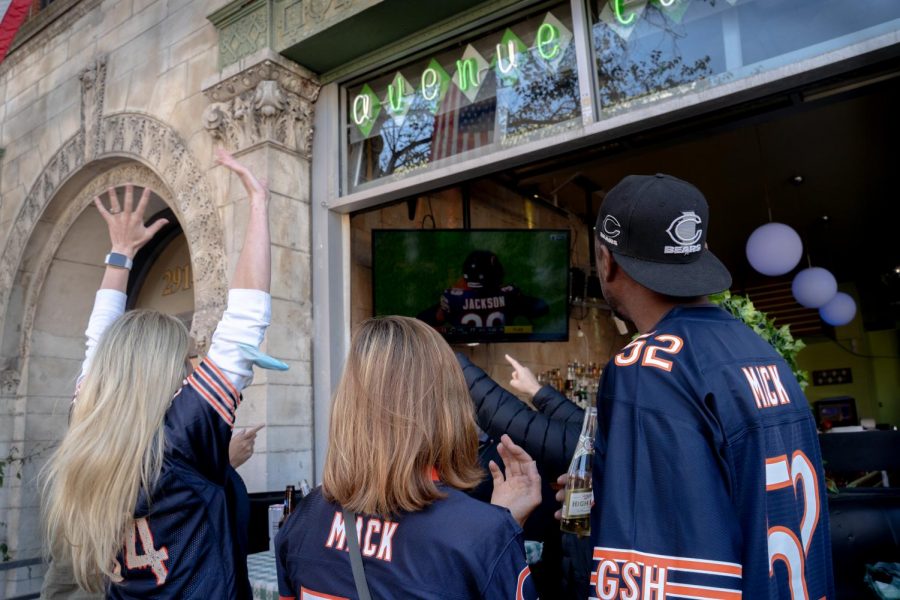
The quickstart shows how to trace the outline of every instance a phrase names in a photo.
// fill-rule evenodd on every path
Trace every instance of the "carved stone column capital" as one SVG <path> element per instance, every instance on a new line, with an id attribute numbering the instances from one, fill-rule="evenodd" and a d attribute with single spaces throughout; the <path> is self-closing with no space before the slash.
<path id="1" fill-rule="evenodd" d="M 239 151 L 266 142 L 281 145 L 308 158 L 310 154 L 313 130 L 313 105 L 318 95 L 320 86 L 311 73 L 282 59 L 270 56 L 207 87 L 203 92 L 212 103 L 203 112 L 203 125 L 215 139 L 221 140 L 230 151 Z"/>
<path id="2" fill-rule="evenodd" d="M 103 115 L 106 79 L 107 63 L 107 55 L 101 55 L 94 60 L 80 72 L 79 77 L 81 84 L 81 123 L 84 136 L 84 156 L 87 162 L 99 154 L 102 146 L 101 133 L 101 120 Z"/>

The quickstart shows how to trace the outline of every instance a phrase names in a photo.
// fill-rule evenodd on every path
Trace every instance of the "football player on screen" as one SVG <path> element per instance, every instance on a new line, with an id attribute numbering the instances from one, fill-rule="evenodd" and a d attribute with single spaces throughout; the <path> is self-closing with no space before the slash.
<path id="1" fill-rule="evenodd" d="M 530 322 L 549 313 L 547 301 L 526 294 L 513 284 L 504 284 L 505 271 L 498 256 L 489 250 L 473 250 L 464 260 L 462 270 L 464 275 L 451 287 L 443 290 L 438 303 L 419 314 L 418 318 L 442 331 L 482 329 L 494 330 L 501 334 L 505 326 L 514 324 L 516 319 L 523 318 Z"/>

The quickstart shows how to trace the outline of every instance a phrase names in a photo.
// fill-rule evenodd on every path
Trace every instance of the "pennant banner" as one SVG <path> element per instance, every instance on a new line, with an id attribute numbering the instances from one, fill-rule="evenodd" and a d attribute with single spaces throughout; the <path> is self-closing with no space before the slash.
<path id="1" fill-rule="evenodd" d="M 0 63 L 4 60 L 9 49 L 18 31 L 28 14 L 31 3 L 31 0 L 0 0 Z"/>

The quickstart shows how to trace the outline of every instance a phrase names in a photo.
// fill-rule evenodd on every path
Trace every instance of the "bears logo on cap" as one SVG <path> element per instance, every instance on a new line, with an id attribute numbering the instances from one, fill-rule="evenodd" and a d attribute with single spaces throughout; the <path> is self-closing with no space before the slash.
<path id="1" fill-rule="evenodd" d="M 664 250 L 665 254 L 688 254 L 701 251 L 701 247 L 697 242 L 701 239 L 702 231 L 698 226 L 702 222 L 700 217 L 693 211 L 686 211 L 680 216 L 673 220 L 666 231 L 670 237 L 679 246 L 665 246 Z"/>
<path id="2" fill-rule="evenodd" d="M 621 233 L 621 223 L 612 215 L 607 215 L 602 222 L 600 236 L 608 243 L 614 246 L 618 246 L 618 242 L 615 240 Z"/>

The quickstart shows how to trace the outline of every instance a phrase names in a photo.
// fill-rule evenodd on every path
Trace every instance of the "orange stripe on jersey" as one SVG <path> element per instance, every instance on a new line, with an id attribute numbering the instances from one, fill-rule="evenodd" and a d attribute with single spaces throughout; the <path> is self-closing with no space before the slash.
<path id="1" fill-rule="evenodd" d="M 337 596 L 311 590 L 301 586 L 300 595 L 300 600 L 350 600 L 349 598 Z"/>
<path id="2" fill-rule="evenodd" d="M 530 575 L 530 567 L 526 566 L 520 573 L 517 580 L 516 595 L 516 600 L 524 600 L 524 584 L 527 579 Z"/>
<path id="3" fill-rule="evenodd" d="M 601 560 L 608 559 L 623 562 L 634 562 L 679 570 L 692 571 L 737 577 L 742 577 L 742 568 L 739 564 L 708 560 L 657 555 L 630 550 L 624 550 L 595 547 L 593 555 L 594 560 Z"/>
<path id="4" fill-rule="evenodd" d="M 233 426 L 233 416 L 212 397 L 200 384 L 190 386 L 207 401 L 207 402 L 223 419 L 229 425 Z"/>
<path id="5" fill-rule="evenodd" d="M 665 587 L 666 595 L 687 598 L 691 598 L 715 600 L 741 600 L 742 596 L 742 592 L 718 588 L 695 585 L 668 583 Z"/>
<path id="6" fill-rule="evenodd" d="M 215 379 L 205 372 L 202 368 L 198 368 L 193 373 L 207 383 L 219 397 L 228 403 L 228 405 L 232 410 L 236 408 L 234 403 L 234 399 L 217 383 Z"/>
<path id="7" fill-rule="evenodd" d="M 279 595 L 279 600 L 296 600 L 296 597 L 294 596 L 285 596 Z"/>
<path id="8" fill-rule="evenodd" d="M 210 358 L 206 357 L 203 362 L 209 366 L 218 376 L 229 390 L 233 400 L 237 401 L 240 396 L 239 392 L 234 386 L 230 380 L 225 376 L 219 368 Z"/>

